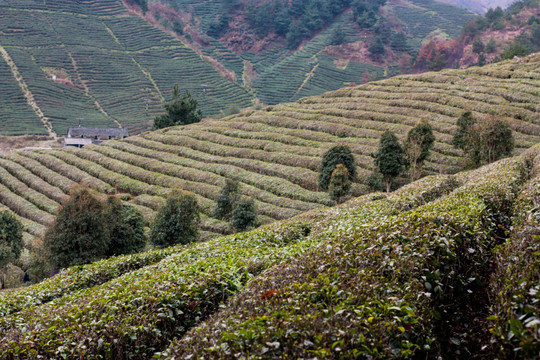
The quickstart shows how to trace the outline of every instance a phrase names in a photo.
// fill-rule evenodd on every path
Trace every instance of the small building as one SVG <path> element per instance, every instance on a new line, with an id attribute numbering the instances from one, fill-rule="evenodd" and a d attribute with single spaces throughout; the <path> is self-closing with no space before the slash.
<path id="1" fill-rule="evenodd" d="M 129 135 L 128 131 L 123 128 L 96 128 L 82 127 L 69 127 L 67 136 L 64 140 L 64 146 L 75 146 L 79 148 L 89 144 L 99 144 L 106 140 L 117 139 L 122 139 L 128 137 Z"/>

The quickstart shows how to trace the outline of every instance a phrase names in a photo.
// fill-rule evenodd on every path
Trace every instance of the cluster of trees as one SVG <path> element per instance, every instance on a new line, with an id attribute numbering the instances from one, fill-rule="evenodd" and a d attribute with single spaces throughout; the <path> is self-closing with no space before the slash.
<path id="1" fill-rule="evenodd" d="M 244 231 L 249 228 L 257 226 L 258 221 L 256 208 L 253 200 L 251 199 L 244 198 L 240 195 L 238 182 L 235 180 L 227 179 L 216 202 L 216 206 L 214 210 L 214 217 L 221 220 L 229 221 L 230 227 L 236 231 Z"/>
<path id="2" fill-rule="evenodd" d="M 497 45 L 494 39 L 490 39 L 488 43 L 484 44 L 478 36 L 481 32 L 489 29 L 494 30 L 503 30 L 507 23 L 514 25 L 518 25 L 522 22 L 515 15 L 525 8 L 535 8 L 539 5 L 537 0 L 525 0 L 513 3 L 507 10 L 503 10 L 499 7 L 488 10 L 484 17 L 480 17 L 466 24 L 462 32 L 462 38 L 467 39 L 475 39 L 473 43 L 473 52 L 478 53 L 479 57 L 478 63 L 482 66 L 485 62 L 485 53 L 492 53 L 496 51 Z M 510 44 L 506 47 L 501 55 L 501 59 L 510 59 L 516 56 L 524 56 L 536 51 L 540 51 L 540 16 L 531 15 L 526 24 L 529 29 L 523 32 Z"/>
<path id="3" fill-rule="evenodd" d="M 329 191 L 330 198 L 340 204 L 341 199 L 349 193 L 351 189 L 351 182 L 355 179 L 357 170 L 354 161 L 354 157 L 349 147 L 345 145 L 336 145 L 327 151 L 323 156 L 322 162 L 320 167 L 318 183 L 320 188 Z"/>
<path id="4" fill-rule="evenodd" d="M 246 19 L 259 37 L 265 37 L 272 31 L 276 34 L 285 38 L 289 49 L 295 49 L 305 39 L 311 37 L 313 33 L 321 29 L 337 15 L 349 8 L 353 10 L 355 21 L 364 28 L 373 28 L 379 21 L 378 9 L 385 4 L 385 0 L 294 0 L 290 1 L 280 0 L 275 0 L 262 3 L 252 0 L 248 5 Z M 332 44 L 337 45 L 344 42 L 344 38 L 332 39 Z"/>
<path id="5" fill-rule="evenodd" d="M 139 6 L 144 14 L 148 11 L 148 0 L 127 0 L 126 2 L 129 4 Z"/>
<path id="6" fill-rule="evenodd" d="M 164 104 L 164 109 L 166 110 L 166 114 L 155 117 L 153 126 L 153 130 L 155 130 L 177 125 L 183 125 L 200 122 L 202 118 L 202 114 L 201 110 L 197 109 L 198 103 L 196 99 L 195 100 L 187 90 L 183 96 L 181 96 L 178 84 L 175 84 L 172 93 L 172 101 Z"/>
<path id="7" fill-rule="evenodd" d="M 117 196 L 104 197 L 84 184 L 80 184 L 73 187 L 67 200 L 60 209 L 54 222 L 44 234 L 41 255 L 46 257 L 49 268 L 59 269 L 88 263 L 112 256 L 141 252 L 150 245 L 156 248 L 161 248 L 198 241 L 199 237 L 200 210 L 196 197 L 193 193 L 180 190 L 172 190 L 168 196 L 165 203 L 159 210 L 148 233 L 148 238 L 145 232 L 145 221 L 141 212 L 134 207 L 123 203 Z M 258 225 L 257 213 L 253 200 L 240 196 L 238 181 L 227 180 L 219 198 L 215 210 L 215 217 L 229 222 L 233 231 L 242 231 Z M 4 277 L 6 266 L 18 260 L 23 248 L 22 232 L 24 227 L 10 211 L 1 211 L 0 216 L 0 288 L 4 287 Z"/>
<path id="8" fill-rule="evenodd" d="M 146 246 L 146 238 L 144 234 L 144 220 L 142 214 L 136 209 L 128 205 L 124 205 L 116 196 L 109 196 L 104 200 L 100 200 L 95 192 L 84 184 L 73 187 L 68 199 L 59 210 L 55 222 L 46 232 L 44 236 L 44 246 L 47 251 L 51 265 L 57 269 L 86 263 L 99 260 L 109 256 L 139 252 Z"/>
<path id="9" fill-rule="evenodd" d="M 452 141 L 454 147 L 462 150 L 464 155 L 467 167 L 477 167 L 484 163 L 491 163 L 503 157 L 511 155 L 514 148 L 514 138 L 509 123 L 504 120 L 494 116 L 483 119 L 479 121 L 474 117 L 470 111 L 466 111 L 460 117 L 457 122 L 457 128 Z"/>

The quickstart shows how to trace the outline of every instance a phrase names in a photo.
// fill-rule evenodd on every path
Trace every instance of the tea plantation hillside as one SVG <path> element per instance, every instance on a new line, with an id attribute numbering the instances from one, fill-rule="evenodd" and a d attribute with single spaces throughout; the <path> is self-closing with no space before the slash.
<path id="1" fill-rule="evenodd" d="M 150 1 L 150 9 L 145 15 L 132 7 L 133 1 L 111 0 L 72 1 L 68 0 L 46 1 L 6 0 L 0 2 L 0 135 L 22 135 L 26 134 L 66 136 L 68 126 L 76 125 L 80 117 L 86 126 L 127 127 L 133 134 L 149 129 L 151 120 L 162 111 L 161 102 L 170 100 L 170 91 L 176 82 L 195 97 L 205 116 L 212 116 L 231 105 L 242 108 L 252 105 L 256 99 L 269 104 L 291 101 L 343 87 L 350 83 L 360 83 L 366 71 L 369 79 L 381 78 L 398 73 L 400 55 L 407 62 L 411 54 L 418 50 L 423 40 L 434 34 L 456 37 L 465 22 L 475 16 L 456 7 L 427 0 L 403 1 L 388 4 L 384 9 L 388 23 L 385 29 L 400 28 L 404 35 L 401 53 L 395 53 L 386 45 L 389 55 L 380 61 L 370 59 L 367 49 L 375 36 L 372 31 L 364 32 L 354 20 L 350 9 L 345 9 L 322 28 L 312 34 L 303 45 L 290 50 L 285 47 L 283 39 L 269 39 L 264 50 L 235 51 L 228 42 L 247 42 L 247 38 L 236 39 L 233 33 L 225 40 L 206 35 L 209 26 L 235 2 L 178 0 L 167 2 Z M 344 32 L 343 48 L 334 44 L 333 35 L 337 32 Z"/>
<path id="2" fill-rule="evenodd" d="M 461 152 L 452 147 L 451 141 L 458 117 L 466 110 L 471 110 L 475 117 L 498 116 L 510 121 L 516 141 L 516 153 L 520 153 L 540 141 L 540 54 L 518 61 L 510 61 L 484 67 L 400 77 L 344 89 L 292 103 L 252 109 L 220 120 L 206 120 L 201 123 L 149 132 L 120 141 L 108 141 L 99 146 L 21 152 L 0 157 L 0 205 L 13 210 L 24 223 L 27 240 L 37 237 L 53 219 L 59 206 L 75 183 L 84 182 L 105 194 L 122 193 L 122 199 L 139 208 L 149 223 L 171 189 L 180 188 L 196 193 L 203 212 L 201 227 L 205 238 L 227 233 L 228 223 L 212 218 L 215 202 L 227 178 L 238 178 L 242 195 L 254 199 L 262 223 L 289 218 L 306 211 L 334 204 L 318 186 L 318 171 L 322 156 L 328 149 L 338 143 L 347 144 L 354 154 L 358 175 L 352 187 L 353 196 L 363 195 L 368 189 L 362 184 L 373 168 L 372 154 L 377 150 L 380 135 L 387 129 L 392 130 L 403 140 L 408 130 L 423 118 L 432 123 L 436 140 L 434 148 L 425 165 L 427 173 L 454 173 L 462 167 Z"/>
<path id="3" fill-rule="evenodd" d="M 169 249 L 116 258 L 68 269 L 38 285 L 0 295 L 0 355 L 5 359 L 69 358 L 112 359 L 252 358 L 279 359 L 290 357 L 347 358 L 453 358 L 464 352 L 470 356 L 534 358 L 540 349 L 538 338 L 538 259 L 530 250 L 538 249 L 538 200 L 540 172 L 540 148 L 538 144 L 520 156 L 505 159 L 473 171 L 449 175 L 429 176 L 389 194 L 369 194 L 333 208 L 316 210 L 248 232 Z M 500 280 L 513 282 L 511 275 L 520 280 L 520 286 L 509 286 Z M 517 273 L 506 265 L 520 259 Z M 499 271 L 508 271 L 511 277 L 499 278 Z M 494 303 L 477 302 L 478 298 L 490 299 Z"/>
<path id="4" fill-rule="evenodd" d="M 134 131 L 140 131 L 150 126 L 145 111 L 146 101 L 149 105 L 148 119 L 162 112 L 161 101 L 170 99 L 170 91 L 175 83 L 180 84 L 182 90 L 188 90 L 196 97 L 206 116 L 215 114 L 232 102 L 242 106 L 250 106 L 252 98 L 242 86 L 226 79 L 212 66 L 174 37 L 152 26 L 138 16 L 130 15 L 121 0 L 67 1 L 38 1 L 8 0 L 0 2 L 0 135 L 43 134 L 67 135 L 67 126 L 77 125 L 77 118 L 83 118 L 86 126 L 126 127 Z"/>

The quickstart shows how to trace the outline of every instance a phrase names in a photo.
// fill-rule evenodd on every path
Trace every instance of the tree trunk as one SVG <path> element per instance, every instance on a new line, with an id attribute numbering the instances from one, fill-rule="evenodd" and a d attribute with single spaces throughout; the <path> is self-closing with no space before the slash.
<path id="1" fill-rule="evenodd" d="M 386 192 L 389 193 L 391 189 L 391 180 L 386 180 Z"/>

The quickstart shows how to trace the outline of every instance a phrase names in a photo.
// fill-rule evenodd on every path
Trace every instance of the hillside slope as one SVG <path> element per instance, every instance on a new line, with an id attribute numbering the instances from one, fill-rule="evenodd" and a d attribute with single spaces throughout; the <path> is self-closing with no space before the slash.
<path id="1" fill-rule="evenodd" d="M 0 3 L 0 135 L 40 134 L 66 136 L 68 126 L 75 126 L 80 117 L 87 126 L 126 127 L 134 132 L 148 129 L 154 116 L 162 112 L 161 101 L 170 99 L 170 91 L 175 83 L 179 83 L 182 90 L 189 90 L 197 99 L 206 116 L 215 114 L 232 102 L 244 107 L 252 104 L 252 96 L 236 82 L 225 79 L 214 66 L 202 60 L 200 55 L 169 34 L 157 29 L 135 15 L 131 15 L 121 0 L 75 2 L 66 0 L 45 2 L 11 0 Z M 150 110 L 145 114 L 146 102 Z"/>
<path id="2" fill-rule="evenodd" d="M 509 121 L 516 139 L 516 154 L 540 142 L 540 54 L 517 61 L 510 61 L 484 67 L 397 77 L 352 88 L 346 88 L 293 103 L 256 108 L 219 120 L 209 120 L 183 127 L 175 127 L 81 149 L 27 151 L 0 157 L 0 206 L 10 208 L 24 221 L 27 240 L 39 235 L 53 219 L 58 207 L 75 183 L 84 182 L 104 193 L 120 193 L 125 200 L 141 209 L 149 223 L 171 189 L 179 187 L 196 193 L 203 212 L 202 227 L 205 237 L 227 233 L 228 224 L 211 217 L 216 199 L 227 178 L 238 178 L 241 194 L 254 199 L 263 223 L 289 218 L 308 210 L 333 204 L 326 193 L 317 188 L 318 171 L 323 153 L 337 143 L 347 144 L 352 149 L 358 169 L 358 176 L 353 185 L 352 195 L 358 196 L 366 192 L 363 182 L 373 168 L 371 154 L 376 151 L 380 135 L 387 129 L 394 131 L 402 140 L 410 128 L 425 117 L 432 123 L 436 140 L 432 154 L 426 162 L 426 173 L 453 173 L 461 168 L 461 154 L 450 145 L 457 119 L 464 110 L 471 110 L 476 117 L 499 116 Z"/>
<path id="3" fill-rule="evenodd" d="M 273 35 L 258 37 L 253 30 L 245 29 L 247 9 L 231 10 L 230 31 L 210 37 L 205 33 L 233 1 L 192 1 L 152 2 L 146 15 L 131 5 L 133 1 L 112 0 L 75 2 L 66 0 L 44 1 L 9 0 L 0 2 L 0 127 L 0 135 L 18 135 L 27 134 L 65 136 L 68 126 L 76 125 L 81 117 L 86 126 L 123 126 L 135 133 L 148 129 L 154 117 L 162 111 L 161 102 L 170 99 L 170 91 L 176 82 L 182 90 L 189 90 L 198 101 L 204 116 L 212 116 L 231 105 L 246 107 L 256 101 L 273 104 L 318 94 L 364 80 L 381 78 L 398 73 L 400 60 L 406 64 L 409 58 L 432 33 L 456 38 L 462 25 L 475 16 L 461 9 L 429 0 L 390 2 L 379 11 L 384 36 L 387 55 L 374 60 L 367 49 L 376 37 L 375 30 L 364 30 L 358 25 L 350 8 L 345 8 L 293 49 L 286 49 L 284 38 Z M 397 32 L 403 35 L 399 51 L 391 48 L 390 40 Z M 336 32 L 343 33 L 342 45 L 334 45 Z"/>
<path id="4" fill-rule="evenodd" d="M 226 358 L 248 356 L 272 359 L 315 355 L 322 358 L 382 358 L 454 357 L 465 352 L 469 356 L 505 357 L 506 351 L 518 358 L 534 355 L 540 345 L 536 337 L 538 310 L 527 298 L 513 296 L 521 289 L 508 289 L 508 293 L 499 295 L 501 302 L 512 300 L 517 309 L 526 309 L 526 316 L 519 316 L 508 308 L 498 311 L 485 304 L 474 304 L 477 297 L 489 299 L 494 289 L 489 270 L 503 265 L 524 248 L 502 247 L 496 259 L 489 254 L 501 242 L 499 229 L 526 225 L 523 214 L 534 214 L 540 169 L 540 148 L 536 146 L 525 154 L 454 176 L 443 175 L 424 178 L 389 195 L 377 194 L 367 195 L 334 208 L 314 211 L 252 231 L 167 250 L 115 258 L 67 270 L 41 284 L 0 296 L 0 334 L 4 340 L 0 345 L 0 353 L 4 359 L 26 359 L 48 357 L 125 359 L 164 358 Z M 523 323 L 530 332 L 519 333 L 526 347 L 511 339 L 495 336 L 491 345 L 489 328 L 502 332 L 506 323 L 492 324 L 506 312 L 510 313 L 509 321 Z M 533 259 L 520 267 L 528 275 L 526 285 L 534 286 L 539 261 Z M 465 316 L 470 329 L 462 332 Z M 510 235 L 518 242 L 521 231 Z"/>

